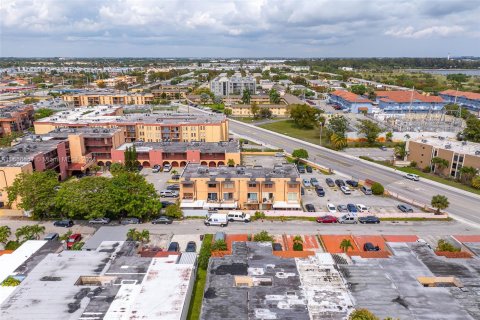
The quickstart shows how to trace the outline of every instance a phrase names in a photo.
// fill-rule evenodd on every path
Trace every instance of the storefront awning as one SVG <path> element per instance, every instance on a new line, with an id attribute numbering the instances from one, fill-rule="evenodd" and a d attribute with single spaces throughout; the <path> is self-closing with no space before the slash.
<path id="1" fill-rule="evenodd" d="M 273 203 L 273 209 L 300 209 L 301 207 L 299 203 L 289 203 L 282 201 L 277 201 Z"/>

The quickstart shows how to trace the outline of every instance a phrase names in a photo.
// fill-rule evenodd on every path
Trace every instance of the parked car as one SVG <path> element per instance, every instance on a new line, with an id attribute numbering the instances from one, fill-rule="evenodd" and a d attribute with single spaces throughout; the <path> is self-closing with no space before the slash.
<path id="1" fill-rule="evenodd" d="M 54 226 L 59 227 L 63 227 L 68 228 L 73 226 L 74 224 L 75 223 L 71 220 L 59 220 L 61 221 L 56 221 L 54 222 Z"/>
<path id="2" fill-rule="evenodd" d="M 370 242 L 366 242 L 363 247 L 364 251 L 380 251 L 380 250 L 379 246 L 375 246 Z"/>
<path id="3" fill-rule="evenodd" d="M 340 189 L 345 195 L 349 195 L 351 194 L 351 190 L 346 186 L 341 186 Z"/>
<path id="4" fill-rule="evenodd" d="M 44 238 L 44 240 L 48 241 L 52 241 L 59 240 L 59 234 L 57 233 L 48 233 Z"/>
<path id="5" fill-rule="evenodd" d="M 104 218 L 96 218 L 89 221 L 89 224 L 106 224 L 110 223 L 110 219 L 108 218 L 102 217 Z"/>
<path id="6" fill-rule="evenodd" d="M 357 224 L 358 220 L 356 216 L 348 215 L 344 215 L 338 219 L 338 222 L 342 224 Z"/>
<path id="7" fill-rule="evenodd" d="M 169 245 L 168 249 L 166 250 L 169 252 L 180 252 L 180 247 L 178 242 L 171 242 Z"/>
<path id="8" fill-rule="evenodd" d="M 284 157 L 284 153 L 282 152 L 277 152 L 276 154 L 275 152 L 275 157 Z"/>
<path id="9" fill-rule="evenodd" d="M 371 195 L 373 194 L 371 188 L 368 186 L 363 185 L 360 189 L 365 195 Z"/>
<path id="10" fill-rule="evenodd" d="M 337 212 L 335 205 L 331 203 L 329 203 L 328 202 L 327 207 L 328 212 L 333 214 Z"/>
<path id="11" fill-rule="evenodd" d="M 178 191 L 174 190 L 164 190 L 160 192 L 160 196 L 163 197 L 172 197 L 174 198 L 179 196 L 179 195 Z"/>
<path id="12" fill-rule="evenodd" d="M 273 251 L 282 251 L 283 249 L 281 244 L 279 243 L 273 243 L 272 246 Z"/>
<path id="13" fill-rule="evenodd" d="M 168 185 L 166 188 L 166 190 L 180 190 L 180 185 L 178 184 L 171 184 L 173 185 Z"/>
<path id="14" fill-rule="evenodd" d="M 363 213 L 364 212 L 368 212 L 368 208 L 365 205 L 361 204 L 356 204 L 357 209 L 358 211 Z"/>
<path id="15" fill-rule="evenodd" d="M 345 186 L 345 182 L 341 179 L 336 179 L 335 182 L 335 184 L 339 187 Z"/>
<path id="16" fill-rule="evenodd" d="M 350 186 L 355 188 L 358 187 L 358 182 L 354 180 L 346 180 L 346 182 L 345 180 L 346 184 Z"/>
<path id="17" fill-rule="evenodd" d="M 301 194 L 302 196 L 305 195 L 305 190 L 302 186 L 301 188 Z"/>
<path id="18" fill-rule="evenodd" d="M 169 217 L 165 216 L 161 216 L 157 218 L 152 220 L 152 224 L 172 224 L 173 220 Z"/>
<path id="19" fill-rule="evenodd" d="M 327 185 L 330 187 L 334 187 L 335 185 L 334 181 L 332 181 L 334 180 L 330 178 L 326 178 L 326 180 L 325 180 Z"/>
<path id="20" fill-rule="evenodd" d="M 189 241 L 187 244 L 185 251 L 186 252 L 196 252 L 196 247 L 197 247 L 195 242 L 193 241 Z"/>
<path id="21" fill-rule="evenodd" d="M 320 185 L 317 179 L 315 178 L 311 178 L 310 181 L 311 185 L 316 188 L 317 187 L 321 186 Z"/>
<path id="22" fill-rule="evenodd" d="M 388 150 L 386 146 L 382 146 L 379 148 L 383 151 L 387 151 Z"/>
<path id="23" fill-rule="evenodd" d="M 311 187 L 311 185 L 310 181 L 306 178 L 305 177 L 302 181 L 303 184 L 305 188 L 307 188 Z"/>
<path id="24" fill-rule="evenodd" d="M 214 236 L 214 241 L 220 241 L 218 240 L 225 241 L 226 239 L 226 234 L 223 232 L 216 232 Z"/>
<path id="25" fill-rule="evenodd" d="M 415 181 L 419 181 L 419 176 L 415 174 L 409 173 L 408 172 L 405 176 L 405 178 Z"/>
<path id="26" fill-rule="evenodd" d="M 326 196 L 325 195 L 325 189 L 324 191 L 323 187 L 319 187 L 321 186 L 318 187 L 315 189 L 317 196 L 322 197 Z"/>
<path id="27" fill-rule="evenodd" d="M 70 236 L 67 241 L 67 249 L 71 249 L 75 243 L 76 243 L 80 242 L 82 238 L 81 234 L 76 233 L 71 235 Z"/>
<path id="28" fill-rule="evenodd" d="M 230 223 L 231 222 L 238 221 L 247 223 L 251 221 L 251 217 L 250 214 L 239 211 L 230 211 L 227 216 Z"/>
<path id="29" fill-rule="evenodd" d="M 347 208 L 349 213 L 358 213 L 357 207 L 353 204 L 349 203 L 348 205 L 347 203 Z"/>
<path id="30" fill-rule="evenodd" d="M 348 212 L 348 209 L 346 205 L 338 205 L 337 208 L 338 212 Z"/>
<path id="31" fill-rule="evenodd" d="M 137 218 L 125 218 L 120 221 L 120 224 L 124 225 L 133 224 L 140 224 L 140 220 Z"/>
<path id="32" fill-rule="evenodd" d="M 163 171 L 166 172 L 170 172 L 172 168 L 173 167 L 169 164 L 165 164 L 163 167 Z"/>
<path id="33" fill-rule="evenodd" d="M 326 215 L 324 216 L 319 217 L 315 220 L 319 223 L 337 223 L 338 221 L 338 220 L 335 216 L 327 215 Z"/>
<path id="34" fill-rule="evenodd" d="M 413 208 L 410 207 L 410 206 L 403 204 L 401 204 L 396 207 L 401 211 L 405 213 L 413 213 Z"/>
<path id="35" fill-rule="evenodd" d="M 301 165 L 297 165 L 297 168 L 298 172 L 302 174 L 306 172 L 305 166 Z"/>
<path id="36" fill-rule="evenodd" d="M 152 168 L 152 172 L 155 173 L 157 173 L 161 171 L 162 167 L 159 165 L 154 165 Z"/>
<path id="37" fill-rule="evenodd" d="M 306 204 L 305 207 L 308 213 L 309 212 L 314 212 L 316 211 L 314 206 L 311 204 Z"/>
<path id="38" fill-rule="evenodd" d="M 313 171 L 312 167 L 307 165 L 306 168 L 306 172 L 308 173 L 312 173 Z"/>
<path id="39" fill-rule="evenodd" d="M 180 179 L 180 175 L 179 174 L 176 174 L 172 175 L 171 179 L 172 177 L 172 180 L 179 180 Z"/>
<path id="40" fill-rule="evenodd" d="M 357 220 L 361 223 L 364 224 L 378 224 L 380 223 L 380 219 L 378 217 L 374 216 L 368 216 L 364 217 L 361 217 Z"/>
<path id="41" fill-rule="evenodd" d="M 162 208 L 166 208 L 167 207 L 175 204 L 175 203 L 167 201 L 161 201 Z"/>

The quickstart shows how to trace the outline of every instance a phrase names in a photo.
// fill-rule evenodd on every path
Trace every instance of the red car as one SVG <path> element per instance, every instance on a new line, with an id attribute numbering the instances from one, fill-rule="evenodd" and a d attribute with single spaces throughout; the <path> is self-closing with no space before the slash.
<path id="1" fill-rule="evenodd" d="M 67 249 L 71 249 L 74 244 L 80 242 L 82 238 L 81 234 L 71 234 L 67 241 Z"/>
<path id="2" fill-rule="evenodd" d="M 338 221 L 338 220 L 335 216 L 327 215 L 326 215 L 324 216 L 319 217 L 315 220 L 319 223 L 337 223 Z"/>

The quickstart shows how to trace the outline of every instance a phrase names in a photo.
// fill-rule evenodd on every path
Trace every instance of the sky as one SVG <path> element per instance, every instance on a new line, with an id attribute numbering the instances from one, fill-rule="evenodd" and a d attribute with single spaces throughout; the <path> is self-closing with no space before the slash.
<path id="1" fill-rule="evenodd" d="M 471 56 L 480 56 L 480 0 L 455 1 L 451 0 L 233 0 L 56 0 L 0 0 L 0 57 L 35 57 L 422 57 Z"/>

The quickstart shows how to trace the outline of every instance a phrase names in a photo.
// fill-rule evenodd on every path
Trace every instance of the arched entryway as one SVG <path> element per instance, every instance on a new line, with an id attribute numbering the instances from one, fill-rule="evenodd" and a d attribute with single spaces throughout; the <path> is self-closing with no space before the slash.
<path id="1" fill-rule="evenodd" d="M 150 167 L 150 163 L 148 161 L 144 161 L 142 164 L 143 167 L 148 168 Z"/>
<path id="2" fill-rule="evenodd" d="M 172 167 L 178 167 L 179 165 L 180 164 L 176 161 L 173 161 L 172 163 Z"/>
<path id="3" fill-rule="evenodd" d="M 219 161 L 217 165 L 219 166 L 223 166 L 226 164 L 222 161 Z"/>
<path id="4" fill-rule="evenodd" d="M 210 167 L 216 167 L 216 163 L 214 161 L 210 161 L 208 165 Z"/>
<path id="5" fill-rule="evenodd" d="M 209 164 L 205 161 L 203 161 L 202 160 L 201 165 L 206 166 Z"/>
<path id="6" fill-rule="evenodd" d="M 100 161 L 96 164 L 99 166 L 103 167 L 105 165 L 103 161 Z"/>
<path id="7" fill-rule="evenodd" d="M 180 167 L 185 167 L 187 165 L 186 161 L 182 161 L 181 163 L 180 161 Z"/>
<path id="8" fill-rule="evenodd" d="M 109 161 L 108 161 L 104 164 L 108 167 L 110 167 L 112 163 Z"/>
<path id="9" fill-rule="evenodd" d="M 164 161 L 163 163 L 163 167 L 164 166 L 168 164 L 171 164 L 167 161 Z"/>

